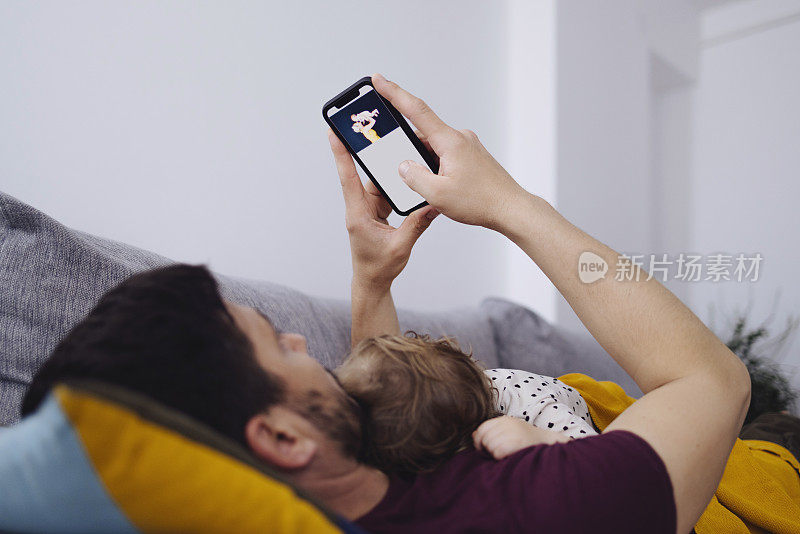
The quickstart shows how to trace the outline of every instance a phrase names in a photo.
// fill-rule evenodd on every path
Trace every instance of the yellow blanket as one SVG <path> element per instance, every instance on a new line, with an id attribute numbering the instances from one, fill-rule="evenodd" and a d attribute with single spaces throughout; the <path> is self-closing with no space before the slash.
<path id="1" fill-rule="evenodd" d="M 737 439 L 728 461 L 721 481 L 713 498 L 695 526 L 696 534 L 746 534 L 765 531 L 778 534 L 800 534 L 800 463 L 788 450 L 779 445 L 767 441 Z M 602 431 L 612 420 L 634 402 L 619 385 L 607 381 L 599 382 L 583 374 L 573 373 L 558 377 L 561 381 L 578 390 L 586 401 L 595 425 Z"/>

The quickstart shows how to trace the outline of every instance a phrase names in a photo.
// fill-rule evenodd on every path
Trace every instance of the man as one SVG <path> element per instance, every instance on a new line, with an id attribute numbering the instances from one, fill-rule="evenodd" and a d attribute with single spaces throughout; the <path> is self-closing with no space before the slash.
<path id="1" fill-rule="evenodd" d="M 22 417 L 34 411 L 56 381 L 74 377 L 95 379 L 136 390 L 205 424 L 246 447 L 275 468 L 287 472 L 290 479 L 346 517 L 357 517 L 376 503 L 386 485 L 386 475 L 359 463 L 356 458 L 361 445 L 360 409 L 342 389 L 334 377 L 307 353 L 305 339 L 298 334 L 277 333 L 267 318 L 255 310 L 222 300 L 216 282 L 205 267 L 177 265 L 136 274 L 104 295 L 93 311 L 64 338 L 36 375 L 22 403 Z M 352 488 L 374 488 L 375 502 L 364 502 Z"/>
<path id="2" fill-rule="evenodd" d="M 36 378 L 25 403 L 26 413 L 33 409 L 54 380 L 67 376 L 94 376 L 136 388 L 247 445 L 254 454 L 335 511 L 375 532 L 539 531 L 544 532 L 689 532 L 713 496 L 749 404 L 750 384 L 745 367 L 685 306 L 654 279 L 623 282 L 610 277 L 583 285 L 576 270 L 579 254 L 589 250 L 613 265 L 618 254 L 570 224 L 542 199 L 523 190 L 483 147 L 472 132 L 450 129 L 420 100 L 378 75 L 372 77 L 375 89 L 418 127 L 422 137 L 441 160 L 439 176 L 413 162 L 402 162 L 399 171 L 405 182 L 432 205 L 409 216 L 396 230 L 387 224 L 388 210 L 374 189 L 364 190 L 347 150 L 329 134 L 346 202 L 346 217 L 353 257 L 353 337 L 360 338 L 396 328 L 373 318 L 394 318 L 390 285 L 407 261 L 414 243 L 438 211 L 453 220 L 496 230 L 520 246 L 554 283 L 593 335 L 639 385 L 645 395 L 616 419 L 601 435 L 560 444 L 531 446 L 499 461 L 471 449 L 460 453 L 435 471 L 413 477 L 391 477 L 358 461 L 360 437 L 358 407 L 347 397 L 330 374 L 308 356 L 302 337 L 278 333 L 257 311 L 222 302 L 203 268 L 179 266 L 139 275 L 108 294 L 86 320 L 68 335 Z"/>

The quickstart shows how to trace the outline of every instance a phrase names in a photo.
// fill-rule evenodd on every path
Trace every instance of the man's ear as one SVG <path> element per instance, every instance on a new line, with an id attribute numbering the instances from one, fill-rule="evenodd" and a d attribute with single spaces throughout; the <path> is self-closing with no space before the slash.
<path id="1" fill-rule="evenodd" d="M 259 414 L 250 419 L 245 428 L 245 436 L 248 444 L 255 455 L 269 464 L 281 469 L 288 470 L 302 469 L 310 463 L 317 451 L 317 442 L 303 431 L 303 424 L 307 422 L 298 414 L 280 406 L 273 406 L 268 412 Z"/>

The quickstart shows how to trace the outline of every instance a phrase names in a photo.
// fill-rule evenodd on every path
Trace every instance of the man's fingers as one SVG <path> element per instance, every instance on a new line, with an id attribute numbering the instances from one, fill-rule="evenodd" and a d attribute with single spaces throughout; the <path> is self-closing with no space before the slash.
<path id="1" fill-rule="evenodd" d="M 403 180 L 409 187 L 422 196 L 431 204 L 435 204 L 435 193 L 439 188 L 444 178 L 431 172 L 427 167 L 415 162 L 411 160 L 407 160 L 400 164 L 398 171 Z"/>
<path id="2" fill-rule="evenodd" d="M 385 198 L 380 192 L 371 180 L 369 180 L 364 187 L 367 194 L 367 200 L 376 215 L 381 219 L 387 219 L 390 214 L 391 214 L 392 210 L 391 206 Z"/>
<path id="3" fill-rule="evenodd" d="M 365 188 L 366 192 L 372 195 L 377 196 L 382 196 L 380 192 L 372 181 L 371 180 L 366 183 Z"/>
<path id="4" fill-rule="evenodd" d="M 422 100 L 403 89 L 395 83 L 387 80 L 380 74 L 373 74 L 372 79 L 373 85 L 379 94 L 391 102 L 398 111 L 410 119 L 428 139 L 432 141 L 435 149 L 435 136 L 456 132 L 445 124 Z"/>
<path id="5" fill-rule="evenodd" d="M 433 151 L 428 138 L 424 133 L 419 130 L 415 130 L 414 132 L 422 143 L 427 149 L 433 153 Z"/>
<path id="6" fill-rule="evenodd" d="M 364 189 L 362 185 L 354 164 L 352 157 L 333 131 L 328 129 L 328 137 L 340 180 L 347 209 L 359 209 L 358 206 L 363 206 Z"/>
<path id="7" fill-rule="evenodd" d="M 430 206 L 426 206 L 415 211 L 405 218 L 405 219 L 398 228 L 395 236 L 399 241 L 403 249 L 410 250 L 421 235 L 430 225 L 433 219 L 440 213 Z"/>
<path id="8" fill-rule="evenodd" d="M 415 130 L 414 134 L 415 133 L 425 147 L 436 161 L 438 165 L 440 159 L 436 152 L 432 148 L 429 140 L 425 134 L 418 130 Z"/>

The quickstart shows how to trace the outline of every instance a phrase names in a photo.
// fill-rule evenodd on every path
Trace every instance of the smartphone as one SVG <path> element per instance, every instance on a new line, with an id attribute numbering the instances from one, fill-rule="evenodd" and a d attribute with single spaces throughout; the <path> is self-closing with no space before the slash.
<path id="1" fill-rule="evenodd" d="M 418 138 L 405 119 L 388 101 L 380 96 L 373 86 L 370 77 L 364 77 L 327 102 L 321 111 L 325 120 L 369 178 L 383 195 L 396 213 L 403 217 L 428 204 L 422 197 L 403 182 L 398 171 L 399 164 L 406 160 L 413 160 L 427 165 L 433 173 L 438 173 L 438 163 Z"/>

